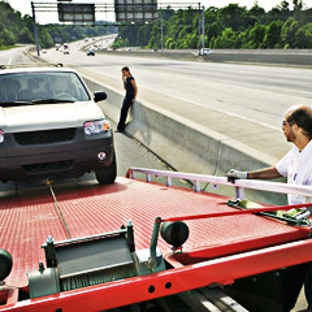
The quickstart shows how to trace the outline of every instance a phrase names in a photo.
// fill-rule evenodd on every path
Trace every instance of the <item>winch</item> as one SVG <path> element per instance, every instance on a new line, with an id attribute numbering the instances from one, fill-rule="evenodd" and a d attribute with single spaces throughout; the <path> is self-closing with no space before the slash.
<path id="1" fill-rule="evenodd" d="M 122 226 L 120 230 L 99 235 L 54 242 L 50 235 L 47 240 L 42 246 L 45 250 L 46 268 L 43 263 L 39 263 L 39 270 L 28 273 L 30 297 L 35 298 L 61 292 L 131 277 L 153 273 L 166 269 L 162 255 L 154 243 L 152 248 L 135 251 L 133 228 L 132 222 L 128 222 L 127 226 Z M 157 225 L 156 234 L 157 237 L 159 228 Z"/>

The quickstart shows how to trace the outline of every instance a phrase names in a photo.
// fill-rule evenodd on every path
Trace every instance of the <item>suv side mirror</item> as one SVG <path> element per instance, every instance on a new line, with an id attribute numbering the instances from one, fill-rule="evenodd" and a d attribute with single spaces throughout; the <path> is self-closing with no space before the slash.
<path id="1" fill-rule="evenodd" d="M 94 101 L 97 102 L 102 101 L 107 99 L 107 95 L 106 92 L 102 91 L 97 91 L 95 92 L 94 93 Z"/>

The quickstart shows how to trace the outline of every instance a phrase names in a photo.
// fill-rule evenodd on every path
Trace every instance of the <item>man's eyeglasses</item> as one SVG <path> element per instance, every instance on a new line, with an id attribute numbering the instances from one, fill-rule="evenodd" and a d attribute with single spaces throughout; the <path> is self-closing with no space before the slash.
<path id="1" fill-rule="evenodd" d="M 292 125 L 294 124 L 294 121 L 289 121 L 283 120 L 282 122 L 282 126 L 286 126 L 287 124 L 291 126 Z"/>

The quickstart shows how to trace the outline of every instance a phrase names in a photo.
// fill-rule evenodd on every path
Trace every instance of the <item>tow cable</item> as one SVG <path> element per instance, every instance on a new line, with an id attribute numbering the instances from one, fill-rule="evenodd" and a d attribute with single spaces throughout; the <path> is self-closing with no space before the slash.
<path id="1" fill-rule="evenodd" d="M 72 237 L 69 230 L 68 226 L 66 222 L 60 206 L 58 202 L 52 186 L 52 181 L 47 179 L 46 184 L 49 188 L 54 201 L 55 205 L 57 209 L 58 214 L 60 218 L 64 229 L 68 237 L 68 239 L 71 239 Z"/>

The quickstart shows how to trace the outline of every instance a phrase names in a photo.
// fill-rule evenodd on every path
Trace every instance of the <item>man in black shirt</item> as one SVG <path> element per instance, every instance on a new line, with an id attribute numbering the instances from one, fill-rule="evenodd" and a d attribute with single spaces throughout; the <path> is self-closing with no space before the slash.
<path id="1" fill-rule="evenodd" d="M 129 109 L 134 102 L 137 95 L 138 89 L 134 77 L 130 74 L 130 69 L 126 66 L 122 68 L 122 77 L 123 85 L 126 91 L 126 94 L 124 99 L 122 105 L 119 122 L 117 126 L 117 128 L 116 132 L 123 132 L 125 129 L 125 124 L 127 117 Z"/>

